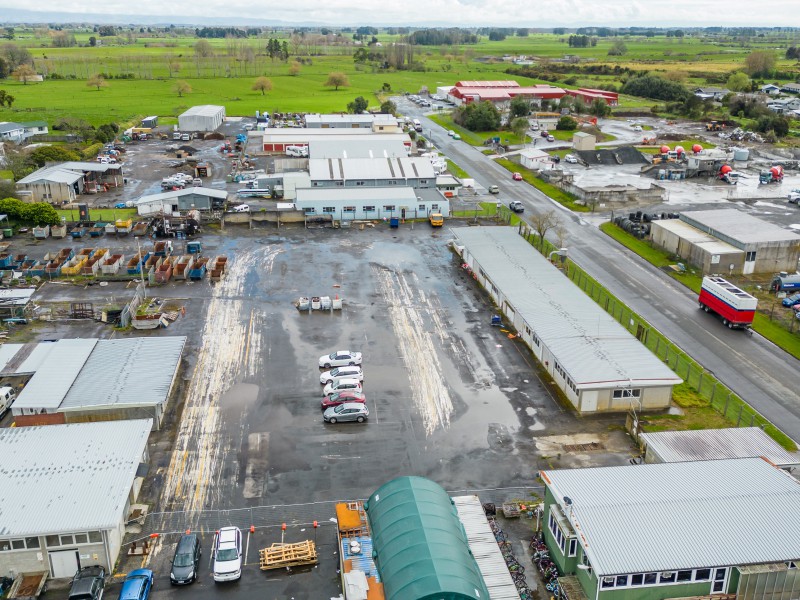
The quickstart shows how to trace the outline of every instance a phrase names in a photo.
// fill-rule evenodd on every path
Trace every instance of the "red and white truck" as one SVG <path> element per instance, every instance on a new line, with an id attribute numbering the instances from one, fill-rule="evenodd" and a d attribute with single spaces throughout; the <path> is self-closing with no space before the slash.
<path id="1" fill-rule="evenodd" d="M 757 299 L 721 277 L 713 276 L 705 276 L 703 280 L 699 300 L 700 307 L 707 312 L 711 311 L 716 313 L 722 317 L 722 322 L 730 328 L 749 328 L 753 321 L 757 305 Z"/>

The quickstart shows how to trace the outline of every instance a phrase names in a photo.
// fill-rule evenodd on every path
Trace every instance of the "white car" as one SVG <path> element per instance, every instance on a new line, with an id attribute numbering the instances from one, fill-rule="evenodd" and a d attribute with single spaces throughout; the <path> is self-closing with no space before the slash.
<path id="1" fill-rule="evenodd" d="M 363 372 L 360 366 L 341 366 L 328 371 L 323 372 L 320 376 L 320 383 L 324 385 L 332 383 L 341 379 L 356 379 L 363 382 Z"/>
<path id="2" fill-rule="evenodd" d="M 244 212 L 249 212 L 250 208 L 248 204 L 241 204 L 232 208 L 233 212 L 243 213 Z"/>
<path id="3" fill-rule="evenodd" d="M 447 132 L 448 136 L 453 137 L 455 134 L 456 133 L 452 130 L 450 130 Z"/>
<path id="4" fill-rule="evenodd" d="M 349 350 L 340 350 L 327 355 L 321 356 L 318 363 L 320 368 L 331 369 L 332 367 L 361 365 L 362 361 L 362 353 Z"/>
<path id="5" fill-rule="evenodd" d="M 796 189 L 791 191 L 788 195 L 788 201 L 789 203 L 800 204 L 800 189 Z"/>
<path id="6" fill-rule="evenodd" d="M 567 154 L 564 158 L 565 162 L 574 164 L 578 163 L 578 161 L 577 157 L 571 154 Z"/>
<path id="7" fill-rule="evenodd" d="M 636 125 L 633 127 L 633 131 L 636 132 L 642 132 L 643 130 L 641 126 L 640 125 Z"/>
<path id="8" fill-rule="evenodd" d="M 351 391 L 362 392 L 362 384 L 358 379 L 352 378 L 340 379 L 332 383 L 325 385 L 322 396 L 324 397 L 334 393 L 345 391 Z"/>
<path id="9" fill-rule="evenodd" d="M 223 527 L 219 531 L 216 537 L 214 549 L 213 574 L 213 578 L 215 582 L 233 581 L 241 578 L 242 558 L 242 534 L 239 528 L 235 527 Z"/>

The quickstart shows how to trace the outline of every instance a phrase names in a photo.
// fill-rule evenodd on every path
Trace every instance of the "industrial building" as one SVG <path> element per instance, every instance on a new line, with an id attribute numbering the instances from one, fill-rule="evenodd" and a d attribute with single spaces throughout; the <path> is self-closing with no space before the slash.
<path id="1" fill-rule="evenodd" d="M 684 212 L 679 215 L 679 220 L 661 220 L 652 222 L 651 237 L 654 244 L 700 268 L 703 274 L 735 274 L 772 273 L 783 271 L 795 272 L 800 254 L 800 235 L 735 209 Z"/>
<path id="2" fill-rule="evenodd" d="M 383 484 L 364 502 L 357 501 L 336 504 L 336 509 L 341 577 L 345 600 L 405 600 L 411 598 L 422 600 L 519 600 L 519 594 L 477 496 L 450 497 L 438 484 L 420 477 L 400 477 Z"/>
<path id="3" fill-rule="evenodd" d="M 224 190 L 202 187 L 192 187 L 183 189 L 144 196 L 134 202 L 139 215 L 146 216 L 161 214 L 173 214 L 192 210 L 209 211 L 222 208 L 229 194 Z"/>
<path id="4" fill-rule="evenodd" d="M 800 464 L 800 453 L 787 451 L 768 435 L 759 427 L 733 428 L 678 431 L 647 432 L 639 434 L 639 440 L 645 451 L 644 463 L 680 462 L 736 458 L 763 457 L 773 464 L 782 468 L 793 467 Z"/>
<path id="5" fill-rule="evenodd" d="M 397 217 L 403 219 L 412 219 L 427 218 L 430 213 L 439 211 L 445 218 L 450 215 L 449 200 L 436 189 L 415 189 L 406 186 L 392 187 L 370 187 L 356 188 L 296 188 L 295 204 L 298 210 L 304 211 L 307 216 L 321 216 L 328 215 L 335 221 L 382 219 Z"/>
<path id="6" fill-rule="evenodd" d="M 610 106 L 617 106 L 619 103 L 619 97 L 617 93 L 604 90 L 588 88 L 580 88 L 576 90 L 566 90 L 566 94 L 567 94 L 577 99 L 581 99 L 586 105 L 590 105 L 597 100 L 601 100 Z"/>
<path id="7" fill-rule="evenodd" d="M 94 162 L 69 161 L 55 165 L 41 168 L 16 182 L 16 186 L 23 198 L 33 202 L 42 202 L 59 203 L 74 202 L 79 194 L 101 192 L 124 186 L 124 172 L 121 164 L 113 164 Z"/>
<path id="8" fill-rule="evenodd" d="M 177 376 L 186 339 L 182 336 L 163 337 L 134 337 L 104 340 L 94 338 L 72 339 L 26 344 L 4 344 L 0 349 L 0 376 L 28 380 L 11 407 L 15 423 L 18 427 L 106 420 L 151 418 L 154 428 L 160 429 Z"/>
<path id="9" fill-rule="evenodd" d="M 369 143 L 376 144 L 400 140 L 409 152 L 413 146 L 408 134 L 403 132 L 389 133 L 375 133 L 371 130 L 366 128 L 344 129 L 321 128 L 317 129 L 301 128 L 268 128 L 257 132 L 250 132 L 251 138 L 260 140 L 261 149 L 265 153 L 285 153 L 287 146 L 309 147 L 313 141 L 326 141 L 343 144 L 355 140 L 364 140 L 369 139 Z"/>
<path id="10" fill-rule="evenodd" d="M 179 116 L 179 130 L 186 132 L 211 132 L 219 128 L 225 119 L 226 113 L 224 106 L 210 105 L 198 105 L 190 108 Z"/>
<path id="11" fill-rule="evenodd" d="M 361 128 L 370 130 L 374 132 L 397 132 L 402 131 L 399 125 L 397 118 L 389 114 L 372 114 L 368 113 L 360 114 L 309 114 L 304 117 L 306 127 L 313 129 L 329 128 L 334 129 L 356 129 Z"/>
<path id="12" fill-rule="evenodd" d="M 568 600 L 735 598 L 739 600 L 789 600 L 800 597 L 800 484 L 792 476 L 760 457 L 611 467 L 540 471 L 545 488 L 543 521 L 544 540 L 560 573 L 559 585 Z"/>
<path id="13" fill-rule="evenodd" d="M 512 99 L 519 96 L 524 98 L 532 104 L 541 104 L 541 100 L 558 100 L 567 93 L 564 89 L 544 84 L 538 84 L 531 86 L 521 86 L 515 81 L 460 81 L 448 93 L 448 99 L 457 105 L 468 104 L 475 102 L 489 101 L 502 110 L 509 107 Z"/>
<path id="14" fill-rule="evenodd" d="M 578 413 L 588 413 L 637 409 L 662 409 L 670 406 L 672 387 L 683 381 L 613 318 L 528 243 L 513 227 L 468 227 L 454 229 L 456 250 L 461 254 L 464 267 L 470 271 L 512 325 Z"/>
<path id="15" fill-rule="evenodd" d="M 152 424 L 149 420 L 118 421 L 0 429 L 0 454 L 3 458 L 3 483 L 2 526 L 0 530 L 0 574 L 6 576 L 26 572 L 47 572 L 51 578 L 70 578 L 81 568 L 100 564 L 109 572 L 114 568 L 121 549 L 130 507 L 137 497 L 147 470 L 148 454 L 147 443 Z"/>
<path id="16" fill-rule="evenodd" d="M 436 188 L 436 174 L 429 158 L 413 157 L 402 158 L 344 159 L 309 159 L 309 171 L 312 187 L 343 187 L 347 188 L 403 186 L 417 188 Z"/>
<path id="17" fill-rule="evenodd" d="M 535 148 L 525 148 L 519 152 L 520 164 L 525 168 L 536 171 L 540 170 L 553 168 L 554 164 L 551 155 L 547 152 L 543 150 Z"/>
<path id="18" fill-rule="evenodd" d="M 365 136 L 357 139 L 339 140 L 313 140 L 309 142 L 308 147 L 309 158 L 318 159 L 378 158 L 400 158 L 409 156 L 410 150 L 399 137 L 392 139 L 376 139 L 377 136 Z"/>

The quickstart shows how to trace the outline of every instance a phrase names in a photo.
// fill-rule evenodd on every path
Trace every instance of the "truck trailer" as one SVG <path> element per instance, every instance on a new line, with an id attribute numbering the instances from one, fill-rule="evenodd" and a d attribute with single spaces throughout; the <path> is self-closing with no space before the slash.
<path id="1" fill-rule="evenodd" d="M 757 305 L 757 299 L 721 277 L 707 276 L 703 278 L 699 300 L 699 305 L 705 312 L 713 312 L 721 316 L 723 324 L 731 328 L 749 328 L 753 321 Z"/>

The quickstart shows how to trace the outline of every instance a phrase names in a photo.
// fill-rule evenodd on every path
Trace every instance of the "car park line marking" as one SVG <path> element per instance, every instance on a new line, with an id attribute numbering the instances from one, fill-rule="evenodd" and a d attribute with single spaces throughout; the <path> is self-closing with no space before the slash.
<path id="1" fill-rule="evenodd" d="M 247 536 L 247 540 L 245 550 L 244 565 L 247 565 L 247 558 L 249 554 L 249 546 L 251 535 L 249 531 L 248 530 Z"/>

